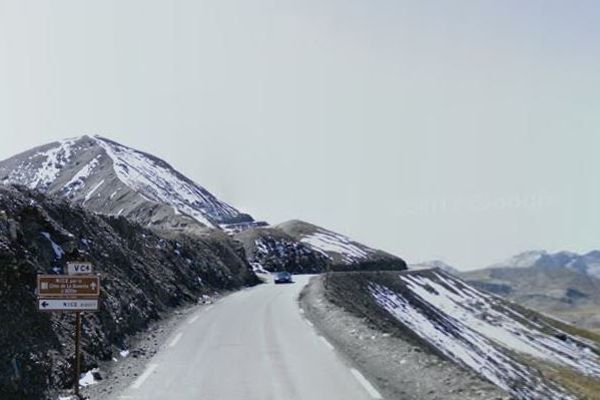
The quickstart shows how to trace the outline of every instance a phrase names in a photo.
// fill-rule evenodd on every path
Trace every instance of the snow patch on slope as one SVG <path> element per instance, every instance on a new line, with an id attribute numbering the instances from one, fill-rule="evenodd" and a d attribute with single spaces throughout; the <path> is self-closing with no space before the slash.
<path id="1" fill-rule="evenodd" d="M 327 253 L 330 252 L 340 254 L 344 263 L 350 264 L 364 260 L 367 258 L 370 252 L 366 248 L 357 246 L 352 240 L 345 236 L 331 232 L 319 231 L 301 238 L 301 242 L 305 243 L 316 250 L 331 258 Z"/>
<path id="2" fill-rule="evenodd" d="M 51 244 L 54 252 L 57 259 L 61 259 L 65 254 L 65 252 L 60 245 L 56 244 L 52 239 L 50 234 L 47 232 L 41 232 L 41 235 L 45 237 Z"/>
<path id="3" fill-rule="evenodd" d="M 101 181 L 88 192 L 85 197 L 84 200 L 83 204 L 85 204 L 93 195 L 98 189 L 99 187 L 103 185 L 105 181 L 104 180 L 104 179 Z"/>
<path id="4" fill-rule="evenodd" d="M 85 187 L 85 183 L 88 178 L 91 174 L 95 167 L 99 164 L 99 160 L 100 156 L 98 156 L 93 159 L 74 175 L 64 187 L 65 192 L 66 196 L 75 191 L 77 191 Z"/>
<path id="5" fill-rule="evenodd" d="M 240 213 L 228 205 L 219 201 L 206 190 L 183 178 L 167 165 L 135 150 L 95 136 L 96 141 L 113 161 L 115 171 L 118 177 L 123 183 L 151 201 L 171 204 L 177 212 L 185 214 L 193 218 L 199 222 L 209 227 L 217 227 L 206 215 L 210 215 L 216 220 L 235 217 Z"/>

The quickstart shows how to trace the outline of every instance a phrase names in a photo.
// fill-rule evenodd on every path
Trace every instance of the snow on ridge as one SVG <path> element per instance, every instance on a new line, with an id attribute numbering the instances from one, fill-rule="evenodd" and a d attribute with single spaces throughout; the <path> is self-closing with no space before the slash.
<path id="1" fill-rule="evenodd" d="M 351 239 L 345 236 L 331 232 L 319 231 L 306 236 L 300 239 L 301 242 L 305 243 L 314 249 L 331 258 L 327 253 L 336 253 L 341 255 L 343 262 L 344 262 L 349 264 L 364 260 L 368 257 L 370 251 L 363 247 L 360 247 L 354 243 Z"/>
<path id="2" fill-rule="evenodd" d="M 382 285 L 370 283 L 370 292 L 378 304 L 424 340 L 453 360 L 474 370 L 520 399 L 541 398 L 553 398 L 568 399 L 572 398 L 561 389 L 541 380 L 538 372 L 512 357 L 513 352 L 572 369 L 587 376 L 600 377 L 600 357 L 591 350 L 591 342 L 568 335 L 566 341 L 559 338 L 563 332 L 553 329 L 555 335 L 545 333 L 542 326 L 536 323 L 526 324 L 527 319 L 507 306 L 494 296 L 488 295 L 469 287 L 450 277 L 436 272 L 432 278 L 415 275 L 400 275 L 401 279 L 409 290 L 409 294 L 397 293 Z"/>
<path id="3" fill-rule="evenodd" d="M 174 170 L 144 154 L 128 147 L 97 137 L 93 139 L 101 146 L 113 161 L 114 169 L 118 177 L 124 184 L 152 201 L 170 204 L 178 212 L 189 216 L 209 227 L 218 227 L 212 220 L 217 221 L 238 216 L 239 212 L 232 207 L 220 201 L 203 188 L 178 176 Z"/>

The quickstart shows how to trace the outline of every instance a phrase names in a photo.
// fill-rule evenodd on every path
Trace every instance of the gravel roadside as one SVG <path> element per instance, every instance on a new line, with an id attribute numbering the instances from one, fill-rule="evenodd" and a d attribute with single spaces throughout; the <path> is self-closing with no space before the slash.
<path id="1" fill-rule="evenodd" d="M 330 341 L 343 357 L 360 369 L 377 387 L 386 399 L 411 400 L 498 400 L 511 399 L 508 394 L 475 374 L 460 367 L 423 348 L 409 339 L 403 337 L 397 332 L 384 332 L 370 325 L 366 318 L 361 318 L 331 303 L 324 295 L 323 275 L 313 278 L 301 294 L 299 301 L 307 319 L 313 323 L 318 331 Z"/>

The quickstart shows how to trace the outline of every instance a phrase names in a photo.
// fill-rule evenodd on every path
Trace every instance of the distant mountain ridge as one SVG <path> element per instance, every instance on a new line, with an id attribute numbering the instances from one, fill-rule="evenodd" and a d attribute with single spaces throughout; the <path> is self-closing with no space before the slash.
<path id="1" fill-rule="evenodd" d="M 580 327 L 600 331 L 600 251 L 593 251 L 582 255 L 566 251 L 554 253 L 543 251 L 528 251 L 517 255 L 505 261 L 480 270 L 460 272 L 459 276 L 478 288 L 504 297 L 525 306 L 556 317 Z"/>
<path id="2" fill-rule="evenodd" d="M 67 199 L 74 203 L 105 215 L 124 216 L 151 227 L 190 231 L 202 231 L 202 228 L 237 229 L 259 225 L 250 215 L 238 211 L 180 173 L 164 161 L 152 155 L 136 150 L 99 136 L 83 136 L 76 138 L 63 140 L 37 147 L 0 162 L 0 182 L 7 184 L 18 184 Z"/>
<path id="3" fill-rule="evenodd" d="M 600 278 L 600 251 L 591 251 L 585 254 L 579 254 L 572 252 L 564 251 L 552 253 L 543 250 L 529 251 L 521 253 L 505 261 L 491 265 L 489 268 L 500 268 L 504 267 L 513 268 L 527 268 L 531 267 L 552 268 L 568 268 Z"/>

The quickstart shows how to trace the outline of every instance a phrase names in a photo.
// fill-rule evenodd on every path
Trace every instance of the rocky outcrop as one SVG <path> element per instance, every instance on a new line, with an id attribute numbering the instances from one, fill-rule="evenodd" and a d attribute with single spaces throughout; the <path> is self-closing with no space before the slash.
<path id="1" fill-rule="evenodd" d="M 293 273 L 317 273 L 326 271 L 330 262 L 327 256 L 296 240 L 290 236 L 279 230 L 271 228 L 262 228 L 243 231 L 235 235 L 235 239 L 243 243 L 250 264 L 254 267 L 256 271 L 266 271 L 270 272 L 281 271 L 287 271 Z"/>

